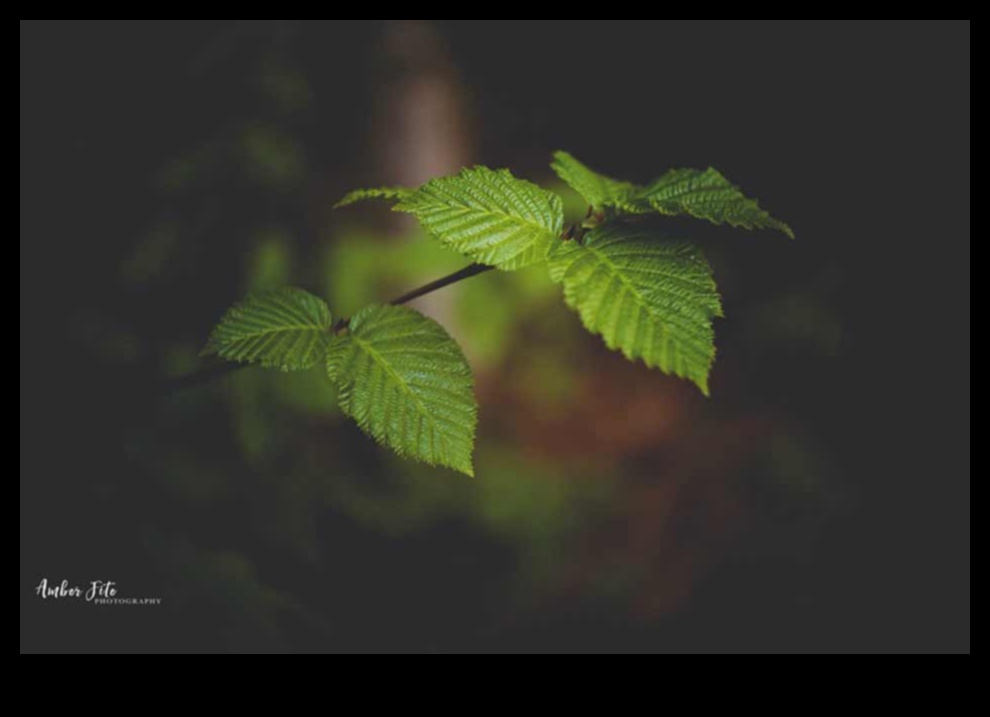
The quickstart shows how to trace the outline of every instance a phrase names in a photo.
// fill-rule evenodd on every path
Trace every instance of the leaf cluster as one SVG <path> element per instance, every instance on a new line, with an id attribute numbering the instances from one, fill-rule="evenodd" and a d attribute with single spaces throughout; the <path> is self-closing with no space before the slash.
<path id="1" fill-rule="evenodd" d="M 793 238 L 791 227 L 773 217 L 716 170 L 672 169 L 644 186 L 598 174 L 566 152 L 556 152 L 551 166 L 557 174 L 589 203 L 589 220 L 583 226 L 565 229 L 561 197 L 502 169 L 468 167 L 456 175 L 436 178 L 415 189 L 388 187 L 352 191 L 338 202 L 338 208 L 373 198 L 394 201 L 394 210 L 414 215 L 431 237 L 474 261 L 506 272 L 543 262 L 552 280 L 562 286 L 565 303 L 576 311 L 586 329 L 602 337 L 606 346 L 648 366 L 690 380 L 707 396 L 715 350 L 712 320 L 723 313 L 712 270 L 699 247 L 628 220 L 645 214 L 684 215 L 745 229 L 773 229 Z M 473 475 L 472 456 L 477 417 L 471 370 L 459 346 L 437 322 L 408 307 L 375 304 L 335 324 L 325 301 L 300 289 L 286 288 L 254 295 L 229 310 L 213 332 L 203 353 L 284 370 L 301 370 L 322 363 L 337 389 L 340 408 L 367 434 L 399 454 Z"/>

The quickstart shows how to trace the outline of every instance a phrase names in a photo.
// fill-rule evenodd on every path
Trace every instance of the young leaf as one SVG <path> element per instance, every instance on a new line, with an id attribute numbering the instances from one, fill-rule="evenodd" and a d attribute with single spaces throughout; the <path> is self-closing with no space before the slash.
<path id="1" fill-rule="evenodd" d="M 777 229 L 793 239 L 794 233 L 787 224 L 774 218 L 753 199 L 747 197 L 713 167 L 703 171 L 691 169 L 672 169 L 621 204 L 621 208 L 636 213 L 654 211 L 667 215 L 687 214 L 719 224 L 724 223 L 748 229 Z"/>
<path id="2" fill-rule="evenodd" d="M 613 179 L 592 170 L 565 151 L 554 152 L 554 158 L 551 166 L 558 176 L 577 192 L 596 210 L 608 206 L 622 206 L 639 188 L 631 183 Z"/>
<path id="3" fill-rule="evenodd" d="M 256 294 L 230 309 L 215 328 L 203 352 L 204 355 L 214 354 L 231 361 L 256 362 L 266 367 L 293 370 L 309 368 L 323 358 L 332 318 L 329 310 L 323 300 L 305 291 L 294 288 L 285 288 Z"/>
<path id="4" fill-rule="evenodd" d="M 431 180 L 414 192 L 402 198 L 393 210 L 414 214 L 426 230 L 438 237 L 441 242 L 481 263 L 505 270 L 514 270 L 545 259 L 549 248 L 562 232 L 563 222 L 562 202 L 559 197 L 529 182 L 515 178 L 506 170 L 492 170 L 481 166 L 462 170 L 458 175 Z"/>
<path id="5" fill-rule="evenodd" d="M 327 371 L 339 389 L 339 404 L 344 413 L 352 417 L 363 431 L 398 453 L 435 465 L 444 465 L 473 476 L 472 454 L 477 415 L 471 370 L 458 345 L 438 323 L 407 307 L 373 304 L 351 318 L 347 331 L 332 338 L 327 353 Z"/>
<path id="6" fill-rule="evenodd" d="M 347 194 L 334 205 L 334 209 L 345 207 L 358 202 L 370 199 L 401 199 L 415 191 L 410 189 L 401 187 L 380 187 L 378 188 L 359 189 L 351 191 Z"/>
<path id="7" fill-rule="evenodd" d="M 573 241 L 562 242 L 550 255 L 551 278 L 563 284 L 566 303 L 576 310 L 588 330 L 602 336 L 610 349 L 619 349 L 630 360 L 641 358 L 646 365 L 692 380 L 708 396 L 708 376 L 715 354 L 712 317 L 722 315 L 720 301 L 709 265 L 698 249 L 688 243 L 667 241 L 655 233 L 639 228 L 614 223 L 604 225 L 586 235 L 583 244 Z"/>

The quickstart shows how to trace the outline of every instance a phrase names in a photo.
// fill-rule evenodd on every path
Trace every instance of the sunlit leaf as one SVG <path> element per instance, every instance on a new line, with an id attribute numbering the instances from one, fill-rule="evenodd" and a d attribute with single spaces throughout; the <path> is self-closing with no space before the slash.
<path id="1" fill-rule="evenodd" d="M 458 175 L 434 179 L 402 199 L 395 209 L 415 215 L 424 228 L 445 244 L 478 262 L 506 270 L 517 269 L 545 259 L 549 248 L 563 231 L 563 204 L 558 196 L 526 181 L 515 178 L 506 170 L 492 170 L 481 166 L 462 170 Z"/>
<path id="2" fill-rule="evenodd" d="M 739 188 L 732 184 L 719 172 L 713 168 L 702 171 L 691 169 L 672 169 L 623 202 L 621 208 L 636 212 L 648 212 L 652 210 L 665 215 L 686 214 L 718 224 L 726 223 L 732 226 L 749 229 L 777 229 L 793 239 L 794 233 L 787 224 L 776 219 L 758 205 L 757 200 L 745 196 Z"/>
<path id="3" fill-rule="evenodd" d="M 565 151 L 557 151 L 554 156 L 551 166 L 558 176 L 582 196 L 595 209 L 607 206 L 621 206 L 639 189 L 631 183 L 613 179 L 592 170 Z"/>
<path id="4" fill-rule="evenodd" d="M 204 355 L 214 354 L 231 361 L 259 363 L 263 366 L 289 370 L 305 369 L 317 363 L 323 357 L 332 319 L 329 309 L 323 300 L 303 290 L 294 288 L 283 288 L 278 290 L 255 294 L 229 310 L 216 327 L 203 351 Z"/>
<path id="5" fill-rule="evenodd" d="M 563 285 L 566 303 L 578 312 L 586 329 L 603 337 L 608 348 L 621 351 L 628 359 L 641 359 L 648 366 L 692 380 L 707 395 L 709 373 L 715 353 L 712 317 L 721 315 L 720 301 L 709 265 L 697 247 L 685 242 L 669 241 L 653 232 L 620 224 L 610 224 L 590 232 L 581 243 L 574 241 L 562 242 L 550 257 L 551 278 Z"/>
<path id="6" fill-rule="evenodd" d="M 438 323 L 407 307 L 372 304 L 351 318 L 347 330 L 331 340 L 327 354 L 327 371 L 339 389 L 339 405 L 343 412 L 352 417 L 363 431 L 398 453 L 430 464 L 447 466 L 473 476 L 472 455 L 477 417 L 471 370 L 460 348 Z"/>

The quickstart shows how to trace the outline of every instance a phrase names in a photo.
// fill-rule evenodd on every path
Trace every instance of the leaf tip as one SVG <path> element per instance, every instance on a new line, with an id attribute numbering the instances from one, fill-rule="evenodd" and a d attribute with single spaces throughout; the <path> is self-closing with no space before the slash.
<path id="1" fill-rule="evenodd" d="M 364 195 L 364 190 L 354 190 L 347 193 L 338 200 L 331 208 L 335 210 L 349 206 L 360 200 Z"/>
<path id="2" fill-rule="evenodd" d="M 414 191 L 404 187 L 387 186 L 382 187 L 352 190 L 345 195 L 333 205 L 333 209 L 343 208 L 361 201 L 372 199 L 395 200 L 400 200 L 410 195 Z"/>

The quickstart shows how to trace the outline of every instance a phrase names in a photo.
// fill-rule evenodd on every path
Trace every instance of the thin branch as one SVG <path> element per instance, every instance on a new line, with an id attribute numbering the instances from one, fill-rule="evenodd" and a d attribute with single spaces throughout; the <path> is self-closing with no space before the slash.
<path id="1" fill-rule="evenodd" d="M 472 264 L 458 271 L 429 283 L 423 286 L 408 292 L 388 302 L 393 305 L 398 305 L 406 303 L 427 294 L 452 284 L 493 269 L 494 267 L 481 264 Z"/>
<path id="2" fill-rule="evenodd" d="M 224 363 L 211 366 L 202 370 L 176 378 L 167 379 L 160 383 L 160 394 L 166 394 L 201 385 L 251 365 L 246 363 Z M 392 305 L 400 305 L 452 284 L 493 269 L 494 267 L 481 264 L 472 264 L 453 273 L 410 291 L 388 302 Z M 341 319 L 333 325 L 336 329 L 347 325 L 348 319 Z"/>

